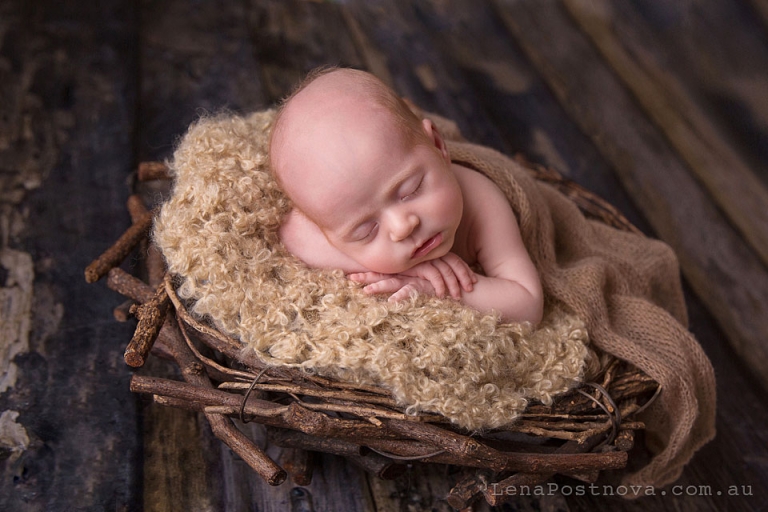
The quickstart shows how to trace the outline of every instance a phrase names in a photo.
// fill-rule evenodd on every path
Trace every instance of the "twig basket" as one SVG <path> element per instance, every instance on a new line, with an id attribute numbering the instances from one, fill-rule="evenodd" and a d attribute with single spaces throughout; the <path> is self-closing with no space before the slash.
<path id="1" fill-rule="evenodd" d="M 383 478 L 397 478 L 410 463 L 440 463 L 472 468 L 471 475 L 456 484 L 445 499 L 456 508 L 464 508 L 482 495 L 492 506 L 501 503 L 508 495 L 493 490 L 541 483 L 559 473 L 593 483 L 602 470 L 623 468 L 627 462 L 627 452 L 634 444 L 634 433 L 645 426 L 634 418 L 660 390 L 654 381 L 627 363 L 610 357 L 595 379 L 556 399 L 552 406 L 531 403 L 518 421 L 499 430 L 478 434 L 460 431 L 441 416 L 429 414 L 407 415 L 386 390 L 341 382 L 289 368 L 269 366 L 244 350 L 240 342 L 193 318 L 176 294 L 172 276 L 165 275 L 161 254 L 146 241 L 153 217 L 137 195 L 129 198 L 128 207 L 134 222 L 115 244 L 85 270 L 88 283 L 108 275 L 107 285 L 131 300 L 115 309 L 115 317 L 125 320 L 131 313 L 139 319 L 136 331 L 125 352 L 125 361 L 135 368 L 143 365 L 150 352 L 177 364 L 186 382 L 134 375 L 130 390 L 150 395 L 159 404 L 203 412 L 214 433 L 270 484 L 279 485 L 288 475 L 234 425 L 233 419 L 264 424 L 270 443 L 291 449 L 292 458 L 282 461 L 297 484 L 306 485 L 311 478 L 308 452 L 316 451 L 341 455 Z M 550 183 L 573 200 L 587 216 L 623 230 L 638 231 L 614 207 L 554 171 L 517 159 L 536 179 Z M 146 263 L 149 285 L 117 268 L 137 244 L 147 244 Z M 150 161 L 139 166 L 139 180 L 168 179 L 166 166 Z"/>

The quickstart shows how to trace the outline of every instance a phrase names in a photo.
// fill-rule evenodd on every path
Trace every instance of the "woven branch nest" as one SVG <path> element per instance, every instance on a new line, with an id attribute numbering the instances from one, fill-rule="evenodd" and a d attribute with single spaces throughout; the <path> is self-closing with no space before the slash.
<path id="1" fill-rule="evenodd" d="M 265 424 L 270 443 L 288 448 L 292 458 L 282 461 L 297 484 L 307 484 L 312 476 L 306 452 L 317 451 L 341 455 L 383 478 L 397 478 L 412 463 L 441 463 L 473 468 L 472 475 L 457 483 L 446 498 L 453 507 L 463 508 L 482 495 L 492 506 L 501 503 L 509 494 L 494 494 L 494 489 L 539 484 L 559 473 L 593 483 L 601 470 L 625 468 L 628 450 L 634 445 L 634 432 L 645 427 L 635 416 L 654 399 L 659 390 L 658 384 L 634 367 L 609 355 L 600 355 L 600 371 L 594 372 L 590 381 L 556 399 L 550 407 L 532 402 L 518 421 L 501 429 L 478 433 L 462 432 L 441 416 L 430 414 L 407 415 L 386 390 L 336 381 L 293 368 L 267 366 L 238 341 L 193 318 L 177 295 L 172 277 L 164 275 L 160 253 L 150 247 L 145 252 L 149 285 L 116 268 L 137 244 L 148 244 L 147 235 L 153 216 L 134 195 L 128 203 L 135 224 L 85 271 L 89 283 L 109 274 L 108 285 L 137 303 L 129 309 L 140 321 L 125 354 L 127 364 L 141 366 L 150 352 L 176 362 L 186 382 L 133 375 L 131 390 L 152 395 L 156 403 L 204 412 L 215 434 L 271 484 L 283 483 L 288 474 L 234 426 L 232 420 Z M 614 207 L 552 170 L 516 158 L 537 179 L 554 185 L 578 205 L 585 215 L 622 230 L 637 231 Z M 167 179 L 165 165 L 149 161 L 139 167 L 139 181 Z M 126 303 L 116 309 L 116 317 L 126 318 Z"/>

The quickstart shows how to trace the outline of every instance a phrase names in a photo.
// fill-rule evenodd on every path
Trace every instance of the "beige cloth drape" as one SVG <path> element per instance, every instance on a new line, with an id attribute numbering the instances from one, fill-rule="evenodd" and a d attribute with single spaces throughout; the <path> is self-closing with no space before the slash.
<path id="1" fill-rule="evenodd" d="M 505 193 L 518 217 L 524 242 L 540 273 L 546 298 L 565 305 L 585 322 L 592 343 L 604 351 L 634 364 L 663 386 L 660 396 L 642 415 L 646 423 L 648 445 L 657 453 L 648 465 L 623 479 L 626 484 L 663 486 L 677 479 L 685 465 L 697 449 L 713 438 L 715 431 L 715 382 L 713 369 L 702 349 L 687 328 L 687 316 L 680 280 L 677 258 L 669 247 L 662 242 L 611 228 L 597 221 L 587 220 L 570 200 L 550 186 L 534 180 L 515 162 L 502 154 L 488 148 L 457 141 L 448 141 L 452 160 L 481 172 L 493 180 Z"/>

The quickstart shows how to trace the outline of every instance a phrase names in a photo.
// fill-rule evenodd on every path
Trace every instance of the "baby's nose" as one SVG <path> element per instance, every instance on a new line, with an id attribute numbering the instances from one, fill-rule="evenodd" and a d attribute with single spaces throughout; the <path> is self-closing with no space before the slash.
<path id="1" fill-rule="evenodd" d="M 392 241 L 397 242 L 401 241 L 409 237 L 411 234 L 419 224 L 419 219 L 417 215 L 410 213 L 398 214 L 392 216 L 391 223 L 390 234 Z"/>

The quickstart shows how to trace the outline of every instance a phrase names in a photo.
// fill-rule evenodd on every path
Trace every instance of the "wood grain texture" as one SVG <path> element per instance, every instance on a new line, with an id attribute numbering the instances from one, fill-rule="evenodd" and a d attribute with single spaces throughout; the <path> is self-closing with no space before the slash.
<path id="1" fill-rule="evenodd" d="M 124 206 L 128 191 L 124 185 L 131 168 L 135 99 L 132 88 L 138 74 L 132 43 L 137 28 L 133 2 L 109 0 L 99 4 L 68 4 L 57 2 L 1 2 L 0 9 L 0 207 L 0 250 L 30 254 L 34 274 L 28 330 L 28 349 L 14 356 L 18 376 L 13 387 L 0 394 L 0 410 L 19 411 L 18 421 L 30 438 L 29 448 L 17 458 L 0 460 L 0 510 L 34 511 L 80 509 L 134 510 L 140 507 L 139 471 L 140 435 L 136 422 L 136 398 L 125 392 L 130 372 L 117 362 L 132 326 L 95 320 L 108 318 L 119 296 L 103 287 L 95 289 L 83 283 L 82 268 L 115 240 L 115 230 L 124 231 L 131 223 Z M 8 274 L 0 270 L 4 287 Z"/>
<path id="2" fill-rule="evenodd" d="M 728 142 L 715 124 L 692 98 L 691 94 L 670 70 L 660 66 L 644 48 L 647 41 L 634 39 L 626 31 L 615 28 L 612 22 L 615 17 L 610 3 L 604 0 L 565 0 L 563 5 L 584 34 L 588 36 L 604 60 L 632 93 L 648 116 L 660 129 L 676 152 L 704 185 L 717 204 L 742 234 L 764 263 L 768 264 L 768 188 Z"/>
<path id="3" fill-rule="evenodd" d="M 687 289 L 692 330 L 713 362 L 718 379 L 718 437 L 698 452 L 676 485 L 710 487 L 712 496 L 660 495 L 635 501 L 597 494 L 518 497 L 502 510 L 759 510 L 767 502 L 768 418 L 764 376 L 767 293 L 764 264 L 724 211 L 744 204 L 718 206 L 693 172 L 685 147 L 706 147 L 706 165 L 721 161 L 725 144 L 756 179 L 768 187 L 768 27 L 765 0 L 670 2 L 616 0 L 611 2 L 464 0 L 310 2 L 303 0 L 61 2 L 8 0 L 0 4 L 0 248 L 24 255 L 31 307 L 23 308 L 30 344 L 12 359 L 18 376 L 12 388 L 0 393 L 0 411 L 19 411 L 15 422 L 29 434 L 29 447 L 16 458 L 0 459 L 0 509 L 24 512 L 50 510 L 308 510 L 449 510 L 442 498 L 462 476 L 443 466 L 416 468 L 396 481 L 381 481 L 332 456 L 319 457 L 311 485 L 268 486 L 215 437 L 199 415 L 142 402 L 127 391 L 130 373 L 120 359 L 134 324 L 113 322 L 110 311 L 122 300 L 102 283 L 86 286 L 81 270 L 131 224 L 124 207 L 132 170 L 138 161 L 166 159 L 189 124 L 201 115 L 262 109 L 287 94 L 299 78 L 317 65 L 332 64 L 368 69 L 422 107 L 454 119 L 468 139 L 549 165 L 612 202 L 645 232 L 663 237 L 677 249 L 693 292 Z M 167 195 L 167 187 L 146 181 L 135 185 L 150 207 Z M 239 425 L 277 460 L 281 449 L 267 446 L 259 426 Z M 575 9 L 609 5 L 609 17 L 580 19 Z M 0 287 L 13 288 L 13 269 L 0 268 Z M 164 363 L 152 357 L 144 371 L 164 376 Z M 752 495 L 724 496 L 733 484 Z M 679 124 L 687 133 L 676 146 L 671 142 Z M 662 107 L 647 98 L 649 89 L 665 99 Z M 133 271 L 139 258 L 132 254 L 122 268 Z M 557 476 L 559 488 L 580 482 Z M 650 89 L 629 82 L 639 77 Z M 482 502 L 474 510 L 491 512 Z"/>
<path id="4" fill-rule="evenodd" d="M 768 331 L 768 273 L 764 264 L 733 228 L 680 159 L 588 41 L 556 3 L 542 3 L 536 8 L 525 2 L 495 1 L 500 16 L 570 115 L 591 138 L 604 157 L 612 164 L 623 183 L 661 239 L 670 244 L 679 256 L 685 277 L 719 322 L 737 352 L 768 389 L 768 346 L 764 342 L 764 333 Z M 557 34 L 556 41 L 546 34 Z"/>

